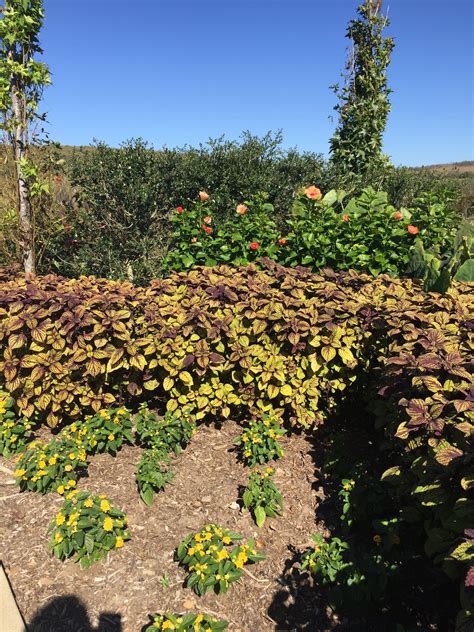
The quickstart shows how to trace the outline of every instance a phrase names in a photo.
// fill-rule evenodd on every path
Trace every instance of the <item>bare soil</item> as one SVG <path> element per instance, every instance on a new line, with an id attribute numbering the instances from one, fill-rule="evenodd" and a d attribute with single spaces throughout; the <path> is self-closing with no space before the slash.
<path id="1" fill-rule="evenodd" d="M 175 480 L 156 497 L 153 507 L 146 507 L 138 496 L 134 475 L 141 450 L 128 445 L 117 456 L 99 455 L 91 459 L 88 478 L 80 480 L 79 488 L 108 496 L 114 505 L 126 511 L 132 539 L 120 550 L 111 552 L 108 558 L 83 571 L 73 560 L 59 561 L 48 551 L 47 527 L 62 502 L 58 494 L 41 495 L 17 490 L 4 470 L 0 470 L 0 554 L 23 616 L 33 632 L 138 632 L 147 621 L 147 614 L 166 611 L 176 612 L 201 611 L 230 622 L 229 630 L 233 632 L 264 632 L 272 630 L 306 630 L 323 632 L 338 624 L 326 611 L 308 577 L 291 569 L 296 553 L 311 544 L 311 535 L 317 531 L 327 535 L 325 525 L 317 520 L 317 507 L 323 496 L 322 489 L 318 488 L 313 446 L 304 436 L 293 435 L 285 440 L 285 455 L 276 464 L 275 481 L 286 501 L 283 517 L 268 520 L 262 529 L 257 529 L 249 513 L 241 510 L 236 504 L 249 470 L 239 463 L 233 448 L 233 440 L 239 432 L 238 425 L 228 420 L 221 427 L 201 426 L 190 445 L 174 462 Z M 256 536 L 258 547 L 268 556 L 264 562 L 247 566 L 243 576 L 224 596 L 210 593 L 200 598 L 182 584 L 187 573 L 173 559 L 175 548 L 184 536 L 210 522 L 241 532 L 247 538 Z M 13 461 L 0 459 L 4 468 L 14 469 Z"/>

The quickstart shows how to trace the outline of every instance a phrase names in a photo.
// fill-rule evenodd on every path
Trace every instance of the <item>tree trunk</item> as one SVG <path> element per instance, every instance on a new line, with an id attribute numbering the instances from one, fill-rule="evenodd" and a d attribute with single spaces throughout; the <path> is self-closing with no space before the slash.
<path id="1" fill-rule="evenodd" d="M 36 273 L 34 250 L 34 244 L 33 223 L 29 184 L 24 178 L 21 171 L 21 165 L 20 161 L 26 157 L 26 132 L 23 125 L 22 105 L 15 82 L 13 82 L 11 92 L 12 108 L 15 121 L 14 130 L 14 155 L 17 173 L 18 191 L 18 203 L 20 238 L 20 245 L 22 256 L 23 265 L 25 272 Z"/>

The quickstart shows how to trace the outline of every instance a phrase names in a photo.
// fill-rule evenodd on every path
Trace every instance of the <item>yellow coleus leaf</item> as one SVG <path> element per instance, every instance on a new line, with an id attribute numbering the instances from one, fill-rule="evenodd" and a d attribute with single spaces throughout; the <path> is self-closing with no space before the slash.
<path id="1" fill-rule="evenodd" d="M 336 355 L 336 351 L 333 347 L 329 346 L 325 346 L 321 348 L 321 354 L 324 360 L 327 362 L 331 361 Z"/>
<path id="2" fill-rule="evenodd" d="M 293 391 L 292 388 L 289 384 L 284 384 L 280 389 L 280 393 L 285 396 L 291 396 Z"/>
<path id="3" fill-rule="evenodd" d="M 183 382 L 185 384 L 188 386 L 192 386 L 193 384 L 193 378 L 191 374 L 187 371 L 182 371 L 179 375 L 180 378 Z"/>
<path id="4" fill-rule="evenodd" d="M 174 384 L 174 380 L 168 376 L 163 380 L 163 387 L 165 391 L 170 391 Z"/>
<path id="5" fill-rule="evenodd" d="M 143 383 L 144 388 L 147 390 L 148 390 L 152 391 L 157 389 L 159 385 L 158 381 L 154 379 L 150 380 L 149 380 Z"/>
<path id="6" fill-rule="evenodd" d="M 172 399 L 169 399 L 166 405 L 166 410 L 170 412 L 171 412 L 175 411 L 178 407 L 178 403 L 176 400 Z"/>
<path id="7" fill-rule="evenodd" d="M 278 396 L 279 392 L 279 388 L 275 385 L 273 384 L 269 384 L 267 388 L 267 393 L 269 398 L 272 399 L 273 399 Z"/>

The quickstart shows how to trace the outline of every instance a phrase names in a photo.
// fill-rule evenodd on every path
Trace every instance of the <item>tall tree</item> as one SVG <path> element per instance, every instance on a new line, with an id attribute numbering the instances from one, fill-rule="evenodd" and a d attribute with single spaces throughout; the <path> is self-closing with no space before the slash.
<path id="1" fill-rule="evenodd" d="M 47 66 L 35 58 L 43 52 L 39 44 L 38 35 L 42 26 L 44 14 L 42 0 L 4 0 L 0 8 L 0 128 L 11 143 L 15 159 L 18 188 L 18 203 L 20 246 L 22 254 L 23 265 L 26 272 L 35 272 L 34 231 L 31 202 L 31 178 L 35 171 L 29 160 L 29 150 L 31 127 L 38 115 L 38 106 L 44 87 L 50 83 L 50 74 Z"/>
<path id="2" fill-rule="evenodd" d="M 339 115 L 338 125 L 330 143 L 330 155 L 332 163 L 341 174 L 352 180 L 362 179 L 388 165 L 390 160 L 382 154 L 382 139 L 390 109 L 389 96 L 391 91 L 387 84 L 387 69 L 394 44 L 392 37 L 384 37 L 383 32 L 389 23 L 387 17 L 382 15 L 381 10 L 382 0 L 365 0 L 357 9 L 359 17 L 349 23 L 346 36 L 352 43 L 342 86 L 336 84 L 333 88 L 338 98 L 338 103 L 335 108 Z"/>

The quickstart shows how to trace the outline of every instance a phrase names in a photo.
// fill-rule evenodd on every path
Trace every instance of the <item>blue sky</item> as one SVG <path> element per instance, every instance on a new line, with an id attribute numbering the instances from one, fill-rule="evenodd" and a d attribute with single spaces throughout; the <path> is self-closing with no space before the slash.
<path id="1" fill-rule="evenodd" d="M 46 91 L 43 106 L 49 116 L 51 137 L 65 144 L 87 145 L 96 137 L 114 146 L 131 137 L 144 137 L 156 147 L 192 145 L 223 134 L 230 139 L 237 138 L 244 129 L 260 135 L 269 130 L 283 129 L 285 145 L 326 154 L 336 120 L 330 121 L 336 99 L 328 86 L 336 82 L 345 63 L 347 42 L 343 36 L 348 22 L 355 14 L 357 0 L 44 0 L 46 16 L 41 40 L 53 77 L 53 85 Z M 389 70 L 392 109 L 385 137 L 385 150 L 396 164 L 417 165 L 473 159 L 474 7 L 472 0 L 383 0 L 391 21 L 388 32 L 397 40 Z"/>

